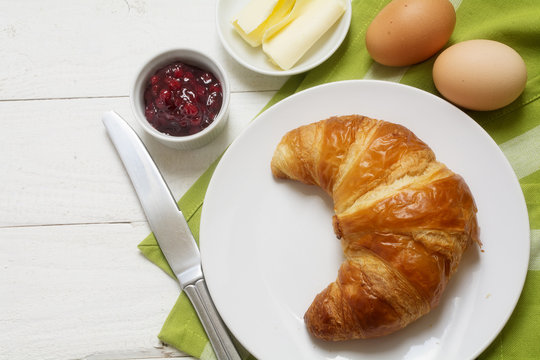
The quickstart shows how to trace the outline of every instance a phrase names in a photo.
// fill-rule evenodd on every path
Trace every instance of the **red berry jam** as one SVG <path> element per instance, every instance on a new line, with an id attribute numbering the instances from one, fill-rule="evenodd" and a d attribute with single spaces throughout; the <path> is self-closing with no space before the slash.
<path id="1" fill-rule="evenodd" d="M 210 125 L 221 109 L 223 97 L 221 83 L 212 73 L 191 65 L 180 62 L 176 62 L 159 70 L 149 79 L 144 93 L 145 107 L 145 116 L 149 123 L 160 132 L 174 136 L 184 136 L 197 133 Z"/>

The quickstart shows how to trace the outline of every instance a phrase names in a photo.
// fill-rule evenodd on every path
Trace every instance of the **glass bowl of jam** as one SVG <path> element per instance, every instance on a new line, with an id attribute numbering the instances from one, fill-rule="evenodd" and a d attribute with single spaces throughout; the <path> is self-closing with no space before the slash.
<path id="1" fill-rule="evenodd" d="M 228 117 L 228 109 L 230 94 L 229 82 L 223 69 L 218 63 L 207 55 L 194 49 L 174 49 L 158 54 L 145 63 L 137 75 L 131 91 L 131 103 L 135 116 L 144 130 L 165 145 L 173 148 L 185 150 L 201 147 L 215 138 L 225 127 Z"/>

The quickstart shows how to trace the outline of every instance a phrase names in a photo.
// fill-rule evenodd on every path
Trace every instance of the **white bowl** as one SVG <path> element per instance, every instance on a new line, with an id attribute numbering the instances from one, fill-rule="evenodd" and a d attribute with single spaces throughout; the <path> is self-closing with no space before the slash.
<path id="1" fill-rule="evenodd" d="M 336 51 L 343 41 L 348 32 L 350 26 L 352 13 L 350 0 L 346 1 L 347 8 L 343 15 L 308 51 L 290 70 L 283 70 L 271 63 L 260 47 L 253 48 L 243 40 L 233 27 L 231 21 L 237 14 L 250 0 L 218 0 L 216 8 L 216 19 L 217 31 L 223 46 L 230 55 L 243 66 L 251 70 L 265 75 L 282 76 L 287 76 L 300 73 L 305 72 L 317 66 L 326 60 Z"/>
<path id="2" fill-rule="evenodd" d="M 193 149 L 201 147 L 213 140 L 224 128 L 228 119 L 228 111 L 230 96 L 230 87 L 228 79 L 221 65 L 207 55 L 193 49 L 182 48 L 169 50 L 156 55 L 146 62 L 138 72 L 132 87 L 130 96 L 132 109 L 137 120 L 144 130 L 153 137 L 163 144 L 169 147 L 182 150 Z M 221 84 L 223 95 L 222 105 L 220 110 L 210 125 L 201 131 L 192 135 L 182 136 L 174 136 L 160 132 L 151 125 L 147 120 L 145 116 L 145 109 L 144 92 L 150 78 L 154 75 L 156 71 L 176 61 L 180 61 L 190 65 L 195 66 L 208 71 L 214 74 Z"/>

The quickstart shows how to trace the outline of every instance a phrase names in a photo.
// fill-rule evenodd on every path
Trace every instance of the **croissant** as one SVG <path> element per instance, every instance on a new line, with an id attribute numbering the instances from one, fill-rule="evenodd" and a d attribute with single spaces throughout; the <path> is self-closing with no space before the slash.
<path id="1" fill-rule="evenodd" d="M 274 153 L 271 163 L 272 174 L 277 178 L 291 179 L 321 187 L 333 198 L 334 207 L 333 226 L 343 248 L 345 259 L 339 269 L 336 281 L 318 294 L 304 316 L 305 323 L 311 335 L 324 340 L 335 341 L 383 336 L 399 330 L 427 313 L 438 304 L 450 277 L 455 273 L 463 253 L 473 243 L 480 244 L 475 201 L 465 181 L 437 160 L 431 149 L 404 126 L 357 115 L 331 118 L 297 128 L 284 135 Z"/>

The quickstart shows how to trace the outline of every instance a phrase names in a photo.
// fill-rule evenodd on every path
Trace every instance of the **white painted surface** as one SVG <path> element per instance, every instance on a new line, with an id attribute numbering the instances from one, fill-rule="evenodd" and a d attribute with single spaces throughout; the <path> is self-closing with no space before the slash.
<path id="1" fill-rule="evenodd" d="M 144 60 L 163 49 L 186 45 L 204 50 L 219 60 L 230 76 L 233 90 L 228 128 L 216 141 L 202 149 L 182 152 L 169 149 L 143 135 L 144 140 L 176 197 L 180 197 L 259 111 L 286 79 L 264 76 L 244 69 L 228 56 L 217 38 L 214 22 L 215 0 L 164 0 L 18 1 L 0 0 L 0 359 L 88 359 L 155 359 L 185 356 L 159 342 L 156 336 L 180 292 L 176 283 L 141 255 L 136 246 L 150 232 L 130 182 L 103 128 L 100 117 L 103 111 L 115 110 L 142 133 L 132 116 L 128 95 L 134 73 Z"/>

